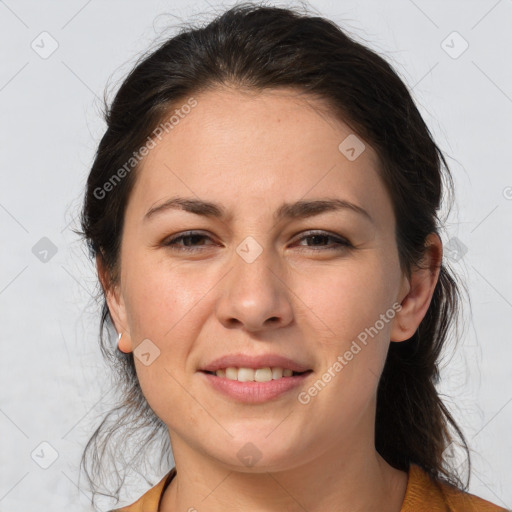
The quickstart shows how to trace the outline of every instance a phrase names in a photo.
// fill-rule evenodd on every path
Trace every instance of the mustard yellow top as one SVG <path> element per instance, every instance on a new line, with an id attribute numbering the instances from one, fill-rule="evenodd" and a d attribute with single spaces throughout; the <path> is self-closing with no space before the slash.
<path id="1" fill-rule="evenodd" d="M 411 463 L 408 474 L 408 482 L 404 499 L 400 512 L 510 512 L 503 508 L 444 483 L 435 481 L 423 470 L 418 466 Z M 159 504 L 164 491 L 176 473 L 176 468 L 174 468 L 163 477 L 160 482 L 150 489 L 133 504 L 109 512 L 159 512 Z"/>

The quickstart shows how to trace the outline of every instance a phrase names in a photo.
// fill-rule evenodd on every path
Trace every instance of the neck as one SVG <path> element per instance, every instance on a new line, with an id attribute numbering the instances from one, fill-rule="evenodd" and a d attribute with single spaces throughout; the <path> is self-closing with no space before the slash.
<path id="1" fill-rule="evenodd" d="M 215 460 L 199 454 L 173 433 L 172 444 L 177 473 L 162 497 L 160 512 L 193 511 L 206 509 L 210 512 L 227 512 L 243 510 L 258 512 L 280 512 L 284 510 L 296 512 L 355 512 L 373 510 L 384 512 L 400 512 L 407 484 L 407 474 L 392 467 L 376 452 L 372 443 L 350 443 L 339 449 L 332 448 L 303 465 L 280 471 L 260 471 L 244 472 L 233 470 Z"/>

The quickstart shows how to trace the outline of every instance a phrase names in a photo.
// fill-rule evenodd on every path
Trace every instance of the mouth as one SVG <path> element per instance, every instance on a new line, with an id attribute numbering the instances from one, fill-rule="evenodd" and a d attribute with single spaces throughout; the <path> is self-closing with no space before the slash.
<path id="1" fill-rule="evenodd" d="M 303 387 L 313 370 L 295 371 L 278 367 L 252 368 L 243 368 L 229 367 L 214 371 L 202 370 L 198 372 L 204 375 L 206 383 L 210 385 L 212 389 L 235 401 L 247 404 L 260 404 L 274 400 L 291 392 L 295 389 Z"/>
<path id="2" fill-rule="evenodd" d="M 277 353 L 270 353 L 257 355 L 238 352 L 224 355 L 200 366 L 198 373 L 204 377 L 205 384 L 222 395 L 240 402 L 251 404 L 257 404 L 288 396 L 293 390 L 304 386 L 313 370 L 309 364 Z"/>
<path id="3" fill-rule="evenodd" d="M 235 375 L 241 375 L 243 379 L 250 376 L 251 372 L 255 372 L 256 376 L 266 380 L 272 380 L 273 378 L 290 377 L 296 374 L 300 374 L 311 370 L 310 364 L 305 363 L 301 363 L 282 355 L 276 354 L 270 354 L 252 355 L 241 353 L 235 353 L 233 354 L 227 354 L 199 367 L 200 371 L 208 372 L 217 376 L 224 376 L 230 379 L 236 379 Z M 221 372 L 220 375 L 216 372 Z"/>
<path id="4" fill-rule="evenodd" d="M 202 372 L 214 376 L 242 382 L 268 382 L 272 380 L 277 380 L 285 378 L 294 377 L 310 373 L 312 372 L 312 370 L 300 371 L 295 371 L 287 368 L 277 367 L 269 367 L 253 369 L 254 368 L 245 368 L 229 367 L 212 371 L 202 370 Z"/>

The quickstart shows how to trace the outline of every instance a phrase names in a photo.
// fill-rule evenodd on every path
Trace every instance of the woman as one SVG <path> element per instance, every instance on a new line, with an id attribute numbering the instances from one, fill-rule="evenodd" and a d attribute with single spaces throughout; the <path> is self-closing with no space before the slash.
<path id="1" fill-rule="evenodd" d="M 96 261 L 104 302 L 101 328 L 112 323 L 119 334 L 117 353 L 101 345 L 119 370 L 125 398 L 96 431 L 86 447 L 83 462 L 91 482 L 99 480 L 104 456 L 116 435 L 125 436 L 115 446 L 115 458 L 124 459 L 131 435 L 137 435 L 137 453 L 148 451 L 149 442 L 163 433 L 171 445 L 175 467 L 132 505 L 118 510 L 151 512 L 252 510 L 417 512 L 422 510 L 497 511 L 504 509 L 467 493 L 446 455 L 456 441 L 468 450 L 464 437 L 436 391 L 439 357 L 458 306 L 458 286 L 442 259 L 439 218 L 443 173 L 450 185 L 449 168 L 400 78 L 382 58 L 347 36 L 333 22 L 286 9 L 245 4 L 234 7 L 204 27 L 187 29 L 144 58 L 126 78 L 106 115 L 107 126 L 88 179 L 81 228 Z"/>

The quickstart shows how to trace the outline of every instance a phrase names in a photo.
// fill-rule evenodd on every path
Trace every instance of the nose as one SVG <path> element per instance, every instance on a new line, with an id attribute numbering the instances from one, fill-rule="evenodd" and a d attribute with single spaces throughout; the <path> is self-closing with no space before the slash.
<path id="1" fill-rule="evenodd" d="M 292 293 L 286 282 L 285 272 L 279 270 L 279 266 L 272 263 L 266 249 L 255 260 L 250 263 L 235 253 L 233 260 L 233 266 L 221 282 L 221 294 L 217 302 L 216 313 L 219 320 L 226 328 L 243 328 L 250 332 L 262 331 L 287 326 L 293 319 L 293 312 L 290 297 Z"/>

